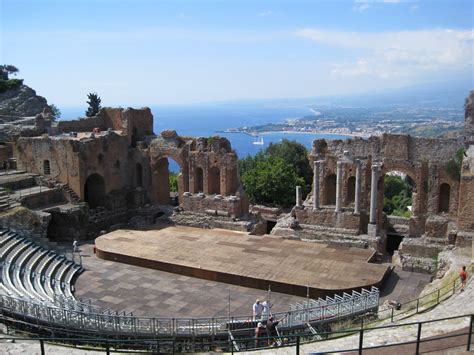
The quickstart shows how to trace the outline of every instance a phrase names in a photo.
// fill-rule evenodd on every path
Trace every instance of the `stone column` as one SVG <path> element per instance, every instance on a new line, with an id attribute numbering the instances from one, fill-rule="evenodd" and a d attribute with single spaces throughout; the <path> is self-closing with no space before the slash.
<path id="1" fill-rule="evenodd" d="M 354 213 L 356 214 L 360 214 L 360 207 L 361 187 L 361 164 L 360 160 L 356 160 L 355 162 L 356 166 L 356 171 L 355 192 L 355 198 Z"/>
<path id="2" fill-rule="evenodd" d="M 320 208 L 320 188 L 319 184 L 320 176 L 320 167 L 322 163 L 322 161 L 314 161 L 313 172 L 313 209 L 316 210 Z"/>
<path id="3" fill-rule="evenodd" d="M 378 182 L 380 169 L 380 165 L 376 164 L 372 164 L 371 188 L 370 214 L 369 223 L 372 224 L 376 224 L 377 212 L 377 204 Z"/>
<path id="4" fill-rule="evenodd" d="M 342 179 L 342 170 L 343 164 L 342 160 L 337 162 L 336 181 L 336 205 L 335 212 L 341 212 L 342 202 L 342 184 L 343 186 Z"/>
<path id="5" fill-rule="evenodd" d="M 296 186 L 296 207 L 301 207 L 302 203 L 301 192 L 301 186 Z"/>

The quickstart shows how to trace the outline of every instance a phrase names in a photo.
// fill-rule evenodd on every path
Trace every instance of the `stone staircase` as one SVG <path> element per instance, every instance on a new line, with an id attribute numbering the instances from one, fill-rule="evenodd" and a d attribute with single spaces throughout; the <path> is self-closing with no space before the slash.
<path id="1" fill-rule="evenodd" d="M 67 183 L 62 183 L 58 181 L 55 179 L 48 178 L 44 176 L 37 176 L 38 184 L 42 184 L 44 186 L 59 188 L 63 193 L 66 199 L 69 203 L 75 204 L 79 203 L 81 200 L 77 194 L 72 189 Z"/>
<path id="2" fill-rule="evenodd" d="M 9 192 L 5 189 L 4 188 L 0 188 L 0 212 L 4 211 L 10 208 L 11 201 Z"/>
<path id="3" fill-rule="evenodd" d="M 312 242 L 322 243 L 335 246 L 341 246 L 363 248 L 368 248 L 374 245 L 374 238 L 366 235 L 360 235 L 357 230 L 341 228 L 331 228 L 326 226 L 322 226 L 305 224 L 300 224 L 298 228 L 295 229 L 291 228 L 281 228 L 277 223 L 278 228 L 276 227 L 273 229 L 271 234 L 290 239 L 299 239 Z"/>
<path id="4" fill-rule="evenodd" d="M 69 196 L 68 200 L 72 203 L 78 203 L 81 201 L 78 195 L 72 190 L 68 184 L 60 184 L 60 185 L 61 190 L 66 194 L 64 195 Z"/>

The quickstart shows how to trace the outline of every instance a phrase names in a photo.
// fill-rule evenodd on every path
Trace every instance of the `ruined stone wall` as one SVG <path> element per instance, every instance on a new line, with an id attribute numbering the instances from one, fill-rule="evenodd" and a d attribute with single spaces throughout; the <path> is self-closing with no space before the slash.
<path id="1" fill-rule="evenodd" d="M 474 91 L 471 91 L 468 97 L 466 98 L 465 103 L 465 118 L 464 125 L 465 133 L 467 144 L 474 144 Z"/>
<path id="2" fill-rule="evenodd" d="M 403 135 L 385 134 L 380 137 L 371 137 L 367 139 L 355 138 L 344 140 L 318 140 L 314 141 L 312 150 L 309 157 L 313 159 L 319 156 L 330 154 L 335 156 L 342 157 L 345 151 L 349 151 L 352 158 L 357 158 L 366 159 L 370 157 L 373 160 L 381 160 L 389 158 L 393 160 L 408 160 L 413 162 L 430 161 L 441 163 L 446 162 L 453 158 L 457 150 L 463 146 L 463 138 L 449 139 L 435 139 L 414 137 Z"/>
<path id="3" fill-rule="evenodd" d="M 241 203 L 240 199 L 234 196 L 228 197 L 224 197 L 219 195 L 213 196 L 209 196 L 202 193 L 196 194 L 184 193 L 181 205 L 185 211 L 191 211 L 205 213 L 211 215 L 230 217 L 238 217 L 242 215 Z"/>
<path id="4" fill-rule="evenodd" d="M 143 140 L 147 136 L 153 135 L 153 116 L 149 108 L 136 109 L 128 108 L 122 112 L 122 130 L 124 134 L 126 134 L 131 143 L 133 138 L 137 141 Z"/>
<path id="5" fill-rule="evenodd" d="M 338 228 L 351 229 L 355 231 L 359 232 L 361 228 L 360 223 L 361 219 L 360 216 L 356 215 L 349 211 L 340 213 L 334 213 L 334 211 L 330 209 L 323 209 L 316 211 L 311 210 L 309 207 L 305 209 L 295 209 L 295 215 L 297 219 L 300 224 L 307 224 L 321 226 L 325 226 L 333 228 Z"/>
<path id="6" fill-rule="evenodd" d="M 88 177 L 94 174 L 99 174 L 105 181 L 106 193 L 127 187 L 132 185 L 133 178 L 131 165 L 129 159 L 127 137 L 120 135 L 112 133 L 86 139 L 80 142 L 74 141 L 73 145 L 80 158 L 80 182 L 81 188 L 79 192 L 72 188 L 84 200 L 84 186 Z"/>
<path id="7" fill-rule="evenodd" d="M 421 236 L 424 231 L 424 225 L 427 213 L 448 215 L 452 220 L 457 217 L 459 194 L 459 184 L 447 171 L 446 167 L 449 161 L 453 159 L 458 149 L 462 147 L 462 139 L 435 139 L 419 138 L 402 135 L 393 135 L 385 134 L 380 137 L 371 137 L 366 140 L 360 138 L 330 141 L 320 140 L 315 141 L 310 156 L 310 162 L 317 160 L 322 161 L 320 171 L 319 181 L 320 201 L 322 206 L 335 205 L 335 184 L 327 184 L 325 180 L 335 179 L 337 161 L 342 162 L 341 186 L 341 204 L 343 208 L 353 208 L 353 186 L 357 160 L 361 165 L 361 196 L 360 203 L 361 211 L 367 214 L 370 206 L 370 202 L 372 163 L 377 162 L 382 163 L 377 184 L 377 209 L 376 222 L 379 227 L 383 225 L 383 208 L 384 174 L 396 171 L 404 173 L 411 177 L 415 184 L 413 195 L 413 217 L 410 223 L 410 236 Z M 443 184 L 448 186 L 449 192 L 449 210 L 444 212 L 441 205 L 446 206 L 447 202 L 442 202 L 440 190 Z M 327 218 L 328 211 L 321 214 L 327 215 L 321 220 L 313 223 L 324 223 L 324 220 L 337 220 L 335 211 L 331 218 Z M 305 202 L 305 206 L 312 206 L 313 192 Z M 347 222 L 348 227 L 352 224 Z"/>
<path id="8" fill-rule="evenodd" d="M 458 219 L 458 230 L 474 232 L 474 145 L 471 145 L 467 151 L 466 156 L 463 162 L 462 172 L 459 193 L 460 198 L 459 202 Z"/>
<path id="9" fill-rule="evenodd" d="M 167 163 L 166 159 L 170 158 L 176 161 L 180 168 L 178 179 L 179 198 L 183 208 L 200 213 L 205 209 L 218 210 L 223 201 L 211 199 L 197 202 L 192 198 L 183 199 L 183 194 L 187 192 L 194 194 L 201 192 L 209 196 L 221 195 L 225 197 L 235 196 L 240 206 L 236 209 L 234 201 L 230 206 L 221 207 L 227 210 L 232 210 L 231 215 L 248 212 L 248 202 L 239 180 L 237 157 L 232 150 L 228 140 L 220 137 L 199 138 L 179 137 L 175 131 L 163 131 L 160 136 L 149 143 L 149 156 L 151 161 L 152 181 L 152 186 L 150 194 L 153 203 L 165 203 L 170 197 L 165 195 L 169 188 L 164 174 L 167 170 Z"/>
<path id="10" fill-rule="evenodd" d="M 92 138 L 75 139 L 66 137 L 48 137 L 20 138 L 16 144 L 16 156 L 20 168 L 32 173 L 39 174 L 69 185 L 72 190 L 82 199 L 84 199 L 84 188 L 87 178 L 93 174 L 99 174 L 105 181 L 106 193 L 116 190 L 137 186 L 136 171 L 136 163 L 141 163 L 143 168 L 142 175 L 142 187 L 147 188 L 150 182 L 148 164 L 145 154 L 135 150 L 130 150 L 127 137 L 112 133 L 105 132 Z M 45 160 L 49 161 L 49 175 L 45 169 Z"/>
<path id="11" fill-rule="evenodd" d="M 125 134 L 127 134 L 125 125 L 124 125 L 122 116 L 123 110 L 122 108 L 102 108 L 97 115 L 99 117 L 103 120 L 105 125 L 105 129 L 111 128 L 112 130 L 121 131 Z"/>
<path id="12" fill-rule="evenodd" d="M 42 175 L 69 185 L 78 195 L 81 190 L 81 185 L 80 176 L 81 168 L 79 152 L 75 149 L 71 140 L 52 137 L 46 135 L 41 137 L 19 138 L 15 145 L 15 155 L 19 169 L 32 173 Z M 46 174 L 44 161 L 49 161 L 50 173 Z"/>
<path id="13" fill-rule="evenodd" d="M 106 126 L 103 118 L 101 117 L 95 116 L 93 117 L 82 118 L 77 120 L 63 121 L 58 121 L 58 128 L 60 132 L 68 133 L 69 132 L 92 132 L 94 128 L 100 128 L 101 130 L 105 130 Z"/>

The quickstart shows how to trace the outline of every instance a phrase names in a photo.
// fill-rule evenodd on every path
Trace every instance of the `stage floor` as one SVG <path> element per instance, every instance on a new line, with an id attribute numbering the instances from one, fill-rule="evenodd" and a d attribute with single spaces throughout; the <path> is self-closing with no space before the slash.
<path id="1" fill-rule="evenodd" d="M 388 266 L 366 262 L 372 255 L 373 251 L 357 248 L 333 247 L 323 244 L 288 240 L 270 236 L 252 236 L 244 233 L 218 229 L 203 229 L 180 226 L 173 226 L 160 229 L 142 230 L 118 230 L 97 238 L 95 242 L 98 256 L 104 259 L 122 262 L 133 265 L 142 266 L 178 274 L 266 290 L 270 284 L 272 291 L 305 296 L 309 286 L 310 297 L 321 297 L 347 290 L 380 285 L 388 273 Z"/>

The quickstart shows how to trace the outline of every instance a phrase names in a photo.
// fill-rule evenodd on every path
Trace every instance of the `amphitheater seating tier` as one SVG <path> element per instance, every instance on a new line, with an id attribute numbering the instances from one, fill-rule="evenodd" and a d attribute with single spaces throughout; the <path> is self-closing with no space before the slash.
<path id="1" fill-rule="evenodd" d="M 35 239 L 27 239 L 6 228 L 0 228 L 0 247 L 1 271 L 0 294 L 17 297 L 37 303 L 55 305 L 55 299 L 59 297 L 74 301 L 73 284 L 76 277 L 83 271 L 82 267 L 51 250 L 45 249 L 44 243 L 38 244 Z"/>

